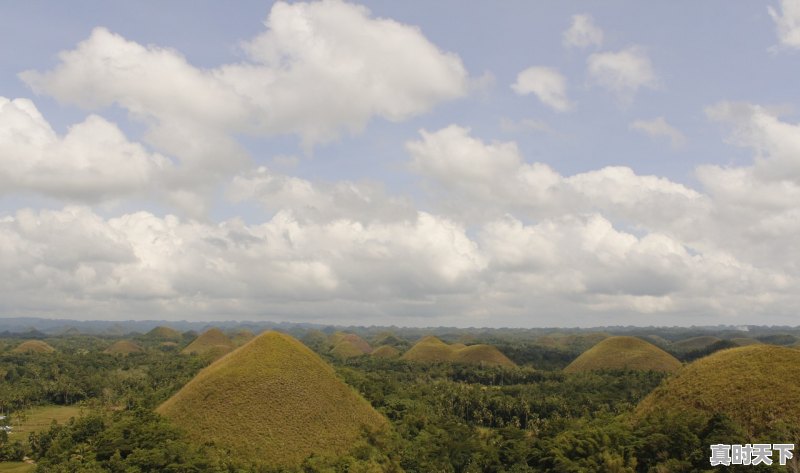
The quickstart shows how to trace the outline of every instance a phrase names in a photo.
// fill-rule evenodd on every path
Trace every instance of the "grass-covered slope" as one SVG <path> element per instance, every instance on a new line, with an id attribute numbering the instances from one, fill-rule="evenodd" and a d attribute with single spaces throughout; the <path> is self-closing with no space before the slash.
<path id="1" fill-rule="evenodd" d="M 371 354 L 372 357 L 381 358 L 396 358 L 400 356 L 400 351 L 396 348 L 392 346 L 388 345 L 382 345 L 374 350 Z"/>
<path id="2" fill-rule="evenodd" d="M 372 352 L 372 347 L 368 342 L 356 334 L 340 332 L 336 332 L 330 336 L 330 340 L 331 344 L 334 348 L 343 342 L 347 341 L 359 350 L 363 354 L 368 354 Z"/>
<path id="3" fill-rule="evenodd" d="M 407 351 L 402 358 L 409 361 L 422 362 L 448 362 L 468 364 L 475 364 L 509 366 L 514 366 L 514 363 L 493 346 L 480 344 L 468 346 L 461 344 L 448 345 L 434 336 L 429 336 L 422 339 Z"/>
<path id="4" fill-rule="evenodd" d="M 336 357 L 342 359 L 344 359 L 361 356 L 366 354 L 362 349 L 353 342 L 349 340 L 341 340 L 336 346 L 331 349 L 330 353 Z"/>
<path id="5" fill-rule="evenodd" d="M 149 331 L 144 337 L 151 340 L 165 340 L 180 341 L 182 338 L 182 334 L 178 331 L 169 327 L 163 326 L 158 326 Z"/>
<path id="6" fill-rule="evenodd" d="M 255 335 L 252 331 L 245 329 L 240 329 L 242 330 L 237 330 L 230 334 L 230 339 L 236 347 L 243 345 L 253 339 Z"/>
<path id="7" fill-rule="evenodd" d="M 127 340 L 121 340 L 116 342 L 104 350 L 104 353 L 109 354 L 124 354 L 139 353 L 144 351 L 142 347 L 135 343 Z"/>
<path id="8" fill-rule="evenodd" d="M 232 340 L 220 330 L 216 328 L 212 328 L 204 332 L 183 349 L 180 353 L 187 354 L 197 354 L 204 355 L 221 356 L 229 352 L 234 348 L 234 344 Z"/>
<path id="9" fill-rule="evenodd" d="M 714 414 L 725 414 L 754 436 L 773 436 L 780 432 L 786 432 L 786 428 L 793 429 L 796 434 L 800 433 L 800 384 L 796 382 L 800 377 L 800 351 L 789 348 L 759 344 L 719 351 L 690 364 L 655 390 L 639 404 L 635 414 L 640 418 L 658 412 L 677 410 L 685 411 L 689 409 L 703 413 L 710 418 Z"/>
<path id="10" fill-rule="evenodd" d="M 670 354 L 650 343 L 636 337 L 622 336 L 614 336 L 603 340 L 579 356 L 563 370 L 567 372 L 573 372 L 616 369 L 624 369 L 650 371 L 663 371 L 670 372 L 675 371 L 681 367 L 681 363 Z"/>
<path id="11" fill-rule="evenodd" d="M 12 350 L 12 352 L 17 353 L 50 353 L 56 351 L 52 346 L 45 342 L 40 340 L 30 340 L 22 343 Z"/>
<path id="12" fill-rule="evenodd" d="M 310 455 L 339 455 L 346 454 L 365 429 L 382 429 L 388 425 L 385 419 L 351 388 L 337 378 L 333 369 L 308 348 L 290 336 L 274 332 L 266 332 L 207 367 L 156 410 L 186 430 L 190 438 L 199 443 L 211 442 L 228 449 L 239 458 L 273 467 L 295 467 Z"/>
<path id="13" fill-rule="evenodd" d="M 711 345 L 720 341 L 720 338 L 713 336 L 699 336 L 674 342 L 670 348 L 676 351 L 680 351 L 685 352 L 705 349 Z"/>

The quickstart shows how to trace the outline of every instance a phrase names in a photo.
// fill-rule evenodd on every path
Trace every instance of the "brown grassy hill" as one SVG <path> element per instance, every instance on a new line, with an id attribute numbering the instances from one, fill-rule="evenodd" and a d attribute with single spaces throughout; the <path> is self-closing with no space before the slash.
<path id="1" fill-rule="evenodd" d="M 680 368 L 682 363 L 668 353 L 652 344 L 636 337 L 620 336 L 614 336 L 603 340 L 582 354 L 565 368 L 564 372 L 572 372 L 614 369 L 622 369 L 664 371 L 671 372 Z"/>
<path id="2" fill-rule="evenodd" d="M 135 343 L 127 340 L 121 340 L 116 342 L 104 350 L 103 353 L 110 354 L 122 354 L 139 353 L 144 351 L 142 347 Z"/>
<path id="3" fill-rule="evenodd" d="M 145 338 L 156 340 L 167 340 L 178 341 L 182 339 L 182 335 L 180 332 L 169 327 L 162 326 L 158 326 L 149 331 L 145 336 Z"/>
<path id="4" fill-rule="evenodd" d="M 673 342 L 671 346 L 673 350 L 685 352 L 705 349 L 706 348 L 714 343 L 721 341 L 720 338 L 713 336 L 700 336 Z"/>
<path id="5" fill-rule="evenodd" d="M 220 330 L 216 328 L 212 328 L 204 332 L 181 351 L 184 354 L 193 354 L 217 356 L 221 356 L 229 352 L 234 348 L 234 344 L 229 337 Z"/>
<path id="6" fill-rule="evenodd" d="M 795 429 L 795 435 L 800 433 L 800 385 L 796 381 L 800 376 L 800 351 L 788 348 L 765 345 L 752 345 L 719 351 L 691 363 L 656 389 L 638 405 L 636 415 L 638 419 L 656 412 L 692 409 L 709 417 L 716 413 L 723 413 L 746 429 L 749 434 L 755 436 L 765 435 L 771 438 L 787 427 Z"/>
<path id="7" fill-rule="evenodd" d="M 740 337 L 742 338 L 734 338 L 730 339 L 731 342 L 739 346 L 745 346 L 757 344 L 761 344 L 762 342 L 758 340 L 751 338 L 746 338 Z"/>
<path id="8" fill-rule="evenodd" d="M 422 362 L 442 362 L 451 361 L 452 353 L 451 347 L 433 335 L 423 338 L 409 349 L 402 357 L 404 360 Z"/>
<path id="9" fill-rule="evenodd" d="M 460 344 L 448 345 L 432 335 L 424 338 L 412 347 L 401 358 L 405 360 L 420 362 L 445 362 L 507 366 L 514 366 L 514 363 L 493 346 L 483 344 L 467 346 Z"/>
<path id="10" fill-rule="evenodd" d="M 266 332 L 207 367 L 157 410 L 185 430 L 190 438 L 199 443 L 211 442 L 228 449 L 239 458 L 272 467 L 295 467 L 310 455 L 341 455 L 346 453 L 361 436 L 364 428 L 374 430 L 387 428 L 388 423 L 371 405 L 337 377 L 333 369 L 308 348 L 290 336 L 272 331 Z"/>
<path id="11" fill-rule="evenodd" d="M 345 339 L 339 342 L 336 346 L 331 349 L 330 353 L 338 358 L 344 359 L 362 356 L 366 354 L 362 349 L 353 342 Z"/>
<path id="12" fill-rule="evenodd" d="M 372 351 L 371 356 L 379 358 L 398 358 L 400 355 L 400 351 L 396 348 L 392 346 L 387 345 L 383 345 Z"/>
<path id="13" fill-rule="evenodd" d="M 242 330 L 237 330 L 231 333 L 229 337 L 236 347 L 243 345 L 253 339 L 255 335 L 252 331 L 245 329 L 240 329 Z"/>
<path id="14" fill-rule="evenodd" d="M 336 332 L 330 336 L 330 342 L 334 348 L 342 342 L 347 340 L 360 350 L 362 354 L 371 354 L 372 348 L 368 342 L 356 334 L 340 332 Z"/>
<path id="15" fill-rule="evenodd" d="M 538 337 L 535 341 L 536 344 L 561 350 L 566 350 L 572 352 L 583 352 L 603 340 L 611 336 L 607 333 L 602 332 L 577 334 L 559 333 L 558 332 Z"/>
<path id="16" fill-rule="evenodd" d="M 40 340 L 31 340 L 22 343 L 12 350 L 10 350 L 14 353 L 48 353 L 55 352 L 55 350 L 52 346 L 45 342 Z"/>

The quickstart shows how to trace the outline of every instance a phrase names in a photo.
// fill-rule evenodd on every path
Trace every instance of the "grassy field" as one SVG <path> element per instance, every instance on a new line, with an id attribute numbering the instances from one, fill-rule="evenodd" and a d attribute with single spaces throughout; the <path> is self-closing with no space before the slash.
<path id="1" fill-rule="evenodd" d="M 66 422 L 72 417 L 76 417 L 81 415 L 81 408 L 76 406 L 47 406 L 45 407 L 38 407 L 24 412 L 24 419 L 17 416 L 13 418 L 13 430 L 12 437 L 22 438 L 26 438 L 30 432 L 37 432 L 49 428 L 53 420 L 61 424 Z"/>
<path id="2" fill-rule="evenodd" d="M 35 465 L 22 462 L 0 462 L 0 473 L 26 473 L 31 472 L 35 469 Z"/>

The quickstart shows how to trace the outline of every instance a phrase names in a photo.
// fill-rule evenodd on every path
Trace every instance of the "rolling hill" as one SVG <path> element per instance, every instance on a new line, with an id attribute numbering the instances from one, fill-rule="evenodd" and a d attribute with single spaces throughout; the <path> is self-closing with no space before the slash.
<path id="1" fill-rule="evenodd" d="M 333 369 L 302 343 L 287 335 L 271 331 L 264 333 L 205 368 L 178 392 L 156 410 L 185 430 L 189 438 L 199 443 L 211 442 L 228 449 L 239 458 L 271 468 L 289 468 L 298 466 L 310 455 L 341 455 L 347 453 L 365 430 L 380 430 L 388 427 L 388 422 L 351 388 L 338 378 Z"/>
<path id="2" fill-rule="evenodd" d="M 194 340 L 181 351 L 182 354 L 191 354 L 208 355 L 218 357 L 230 352 L 234 348 L 234 344 L 231 339 L 220 330 L 216 328 L 211 328 L 203 333 Z"/>
<path id="3" fill-rule="evenodd" d="M 110 354 L 122 354 L 139 353 L 144 352 L 144 349 L 136 343 L 126 340 L 121 340 L 116 342 L 104 350 L 103 353 Z"/>
<path id="4" fill-rule="evenodd" d="M 682 363 L 668 353 L 652 344 L 636 337 L 622 336 L 615 336 L 604 339 L 578 357 L 563 370 L 567 372 L 572 372 L 619 369 L 664 371 L 671 372 L 680 368 Z"/>
<path id="5" fill-rule="evenodd" d="M 163 326 L 159 326 L 154 328 L 145 334 L 144 338 L 152 340 L 161 340 L 180 341 L 182 338 L 182 334 L 178 331 L 169 327 Z"/>
<path id="6" fill-rule="evenodd" d="M 372 352 L 372 348 L 368 342 L 356 334 L 340 332 L 336 332 L 329 337 L 331 343 L 334 348 L 341 343 L 345 341 L 349 342 L 359 350 L 363 354 L 368 354 Z"/>
<path id="7" fill-rule="evenodd" d="M 235 346 L 239 346 L 243 345 L 253 339 L 255 335 L 252 331 L 245 329 L 240 329 L 242 330 L 237 330 L 231 333 L 229 337 Z"/>
<path id="8" fill-rule="evenodd" d="M 700 350 L 704 349 L 715 343 L 716 343 L 722 340 L 720 338 L 713 336 L 700 336 L 687 339 L 676 341 L 671 344 L 670 348 L 675 351 L 686 352 Z"/>
<path id="9" fill-rule="evenodd" d="M 10 351 L 14 353 L 51 353 L 56 351 L 52 346 L 47 343 L 43 341 L 37 340 L 30 340 L 22 343 Z"/>
<path id="10" fill-rule="evenodd" d="M 429 336 L 422 339 L 409 349 L 401 358 L 405 360 L 419 362 L 447 362 L 469 364 L 479 364 L 501 366 L 515 366 L 514 363 L 493 346 L 480 344 L 468 346 L 461 344 L 448 345 L 436 337 Z"/>
<path id="11" fill-rule="evenodd" d="M 789 348 L 758 344 L 719 351 L 691 363 L 648 395 L 637 407 L 636 416 L 641 418 L 654 413 L 675 410 L 693 410 L 709 418 L 715 414 L 725 414 L 754 437 L 763 436 L 773 437 L 787 427 L 795 429 L 794 434 L 800 436 L 800 385 L 796 381 L 800 375 L 800 351 Z"/>
<path id="12" fill-rule="evenodd" d="M 382 345 L 371 352 L 371 356 L 378 358 L 398 358 L 400 355 L 400 351 L 396 348 L 392 346 L 386 345 Z"/>

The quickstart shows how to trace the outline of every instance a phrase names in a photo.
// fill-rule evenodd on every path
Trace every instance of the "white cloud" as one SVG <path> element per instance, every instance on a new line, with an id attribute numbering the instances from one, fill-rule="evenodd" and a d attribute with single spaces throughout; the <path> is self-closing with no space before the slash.
<path id="1" fill-rule="evenodd" d="M 651 120 L 636 120 L 629 125 L 630 129 L 641 132 L 653 138 L 662 137 L 668 138 L 673 148 L 678 148 L 683 146 L 686 142 L 685 136 L 677 129 L 671 125 L 661 116 Z"/>
<path id="2" fill-rule="evenodd" d="M 387 222 L 413 219 L 416 211 L 409 201 L 405 199 L 386 195 L 385 190 L 377 183 L 363 182 L 359 183 L 344 181 L 334 183 L 314 182 L 305 179 L 273 173 L 264 166 L 255 170 L 235 177 L 229 187 L 228 194 L 233 201 L 258 200 L 269 212 L 290 211 L 295 217 L 304 221 L 323 222 L 345 219 L 361 222 Z"/>
<path id="3" fill-rule="evenodd" d="M 595 25 L 592 17 L 587 14 L 572 15 L 570 27 L 563 32 L 563 44 L 567 47 L 574 47 L 583 48 L 591 46 L 602 46 L 604 35 L 602 29 Z"/>
<path id="4" fill-rule="evenodd" d="M 789 48 L 800 49 L 800 0 L 780 0 L 780 12 L 771 6 L 768 7 L 768 12 L 775 23 L 778 37 L 781 45 Z"/>
<path id="5" fill-rule="evenodd" d="M 60 53 L 60 65 L 48 72 L 27 71 L 20 75 L 34 90 L 52 95 L 61 101 L 92 109 L 118 104 L 142 119 L 156 119 L 156 142 L 165 139 L 161 134 L 172 133 L 172 127 L 189 131 L 208 130 L 262 134 L 297 134 L 309 145 L 334 139 L 342 130 L 359 131 L 372 116 L 399 121 L 428 111 L 438 103 L 465 95 L 468 85 L 467 74 L 458 56 L 441 51 L 426 39 L 417 28 L 386 19 L 372 18 L 366 8 L 334 0 L 315 3 L 275 3 L 265 23 L 266 31 L 244 44 L 248 61 L 205 70 L 192 66 L 178 51 L 152 46 L 142 46 L 99 27 L 73 50 Z"/>
<path id="6" fill-rule="evenodd" d="M 707 115 L 713 120 L 732 125 L 732 131 L 728 141 L 738 146 L 751 148 L 755 153 L 755 172 L 763 179 L 772 181 L 791 180 L 800 184 L 800 124 L 793 124 L 782 121 L 776 113 L 764 107 L 745 103 L 721 102 L 706 109 Z"/>
<path id="7" fill-rule="evenodd" d="M 536 66 L 527 68 L 519 73 L 515 82 L 511 87 L 517 94 L 522 95 L 535 94 L 540 101 L 554 110 L 560 112 L 565 112 L 571 109 L 574 105 L 568 100 L 566 89 L 566 79 L 555 68 Z"/>
<path id="8" fill-rule="evenodd" d="M 592 82 L 614 93 L 622 100 L 631 100 L 641 87 L 656 88 L 658 85 L 658 79 L 650 60 L 644 49 L 638 46 L 634 46 L 617 52 L 607 52 L 591 54 L 587 60 L 587 65 L 589 76 Z"/>
<path id="9" fill-rule="evenodd" d="M 164 178 L 163 174 L 171 169 L 171 161 L 160 155 L 149 152 L 140 145 L 129 141 L 117 126 L 96 115 L 91 115 L 84 121 L 71 127 L 64 136 L 58 136 L 31 101 L 24 99 L 10 100 L 0 96 L 0 192 L 23 191 L 35 192 L 54 197 L 95 202 L 108 199 L 113 199 L 158 188 L 154 181 Z"/>

